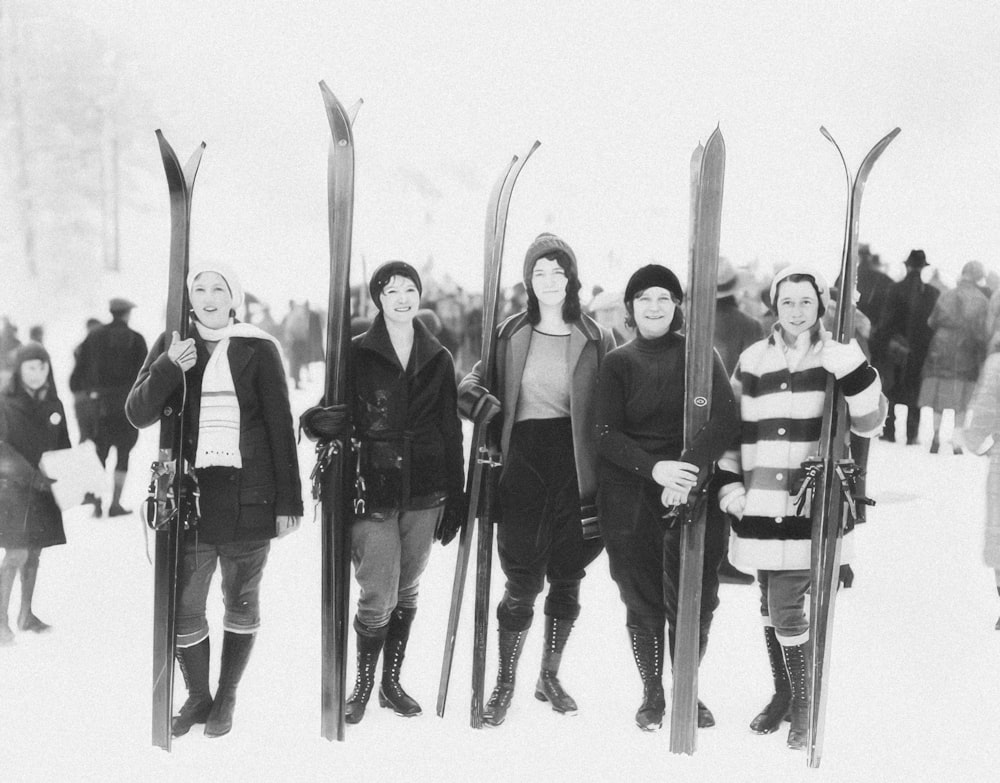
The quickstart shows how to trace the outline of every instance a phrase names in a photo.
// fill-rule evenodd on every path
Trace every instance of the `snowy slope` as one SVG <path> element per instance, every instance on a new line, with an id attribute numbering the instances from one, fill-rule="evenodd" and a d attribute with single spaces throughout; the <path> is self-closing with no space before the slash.
<path id="1" fill-rule="evenodd" d="M 204 780 L 231 781 L 335 779 L 593 781 L 645 779 L 761 781 L 901 781 L 950 779 L 964 772 L 968 780 L 994 780 L 998 763 L 1000 632 L 994 631 L 1000 603 L 980 556 L 986 463 L 972 456 L 933 456 L 913 448 L 879 442 L 873 445 L 869 484 L 879 503 L 858 535 L 855 587 L 839 599 L 826 749 L 821 769 L 807 770 L 804 754 L 786 750 L 784 731 L 758 738 L 746 726 L 771 693 L 759 622 L 756 587 L 724 585 L 701 681 L 701 695 L 717 716 L 718 727 L 700 731 L 694 757 L 675 757 L 668 752 L 668 731 L 644 735 L 632 722 L 642 689 L 628 649 L 623 610 L 602 555 L 583 584 L 584 610 L 564 656 L 563 682 L 581 705 L 578 717 L 562 718 L 532 697 L 542 637 L 540 618 L 528 638 L 513 706 L 504 727 L 476 732 L 467 726 L 471 649 L 471 600 L 465 605 L 447 714 L 441 721 L 433 714 L 455 550 L 436 546 L 422 586 L 421 604 L 403 672 L 404 685 L 424 706 L 424 716 L 406 721 L 372 703 L 362 725 L 350 727 L 346 743 L 329 743 L 319 736 L 320 529 L 309 513 L 301 531 L 274 544 L 263 588 L 264 625 L 239 694 L 234 730 L 228 737 L 208 741 L 197 727 L 168 754 L 149 744 L 151 568 L 145 558 L 142 526 L 136 517 L 92 520 L 81 509 L 66 515 L 69 545 L 44 551 L 36 599 L 37 613 L 55 628 L 42 638 L 19 634 L 16 645 L 0 650 L 0 778 L 4 781 Z M 144 432 L 133 458 L 126 505 L 138 507 L 155 445 L 155 430 Z M 213 679 L 221 644 L 221 597 L 212 589 Z M 314 382 L 291 394 L 297 412 L 319 397 L 319 371 Z M 313 462 L 309 444 L 303 442 L 299 456 L 306 475 Z M 499 564 L 494 565 L 494 600 L 503 588 Z M 496 651 L 489 652 L 491 682 Z M 177 702 L 183 698 L 178 672 Z"/>

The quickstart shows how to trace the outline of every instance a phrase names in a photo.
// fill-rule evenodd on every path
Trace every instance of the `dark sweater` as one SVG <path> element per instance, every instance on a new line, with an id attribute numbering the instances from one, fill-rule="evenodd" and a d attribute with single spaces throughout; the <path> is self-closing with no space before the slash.
<path id="1" fill-rule="evenodd" d="M 711 419 L 694 440 L 691 448 L 685 452 L 683 431 L 685 370 L 685 341 L 682 335 L 673 332 L 658 338 L 647 339 L 640 336 L 608 354 L 600 369 L 596 425 L 600 481 L 653 483 L 651 473 L 656 461 L 681 459 L 696 465 L 703 476 L 719 456 L 738 438 L 740 426 L 738 412 L 726 373 L 717 354 L 714 363 Z"/>

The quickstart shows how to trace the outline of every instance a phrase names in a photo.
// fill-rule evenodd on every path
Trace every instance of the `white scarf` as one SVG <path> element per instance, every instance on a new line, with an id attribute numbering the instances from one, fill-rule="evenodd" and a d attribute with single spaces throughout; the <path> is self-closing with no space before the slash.
<path id="1" fill-rule="evenodd" d="M 231 322 L 221 329 L 211 329 L 195 320 L 195 325 L 201 337 L 208 342 L 218 343 L 209 358 L 202 379 L 197 453 L 194 464 L 199 468 L 218 466 L 242 468 L 242 460 L 239 447 L 240 433 L 240 410 L 228 357 L 230 338 L 248 338 L 267 339 L 275 344 L 281 357 L 280 346 L 274 338 L 252 324 Z"/>

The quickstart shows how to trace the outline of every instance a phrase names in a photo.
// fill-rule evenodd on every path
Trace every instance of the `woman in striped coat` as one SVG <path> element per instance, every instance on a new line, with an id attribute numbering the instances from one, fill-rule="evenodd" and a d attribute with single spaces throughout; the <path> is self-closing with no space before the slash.
<path id="1" fill-rule="evenodd" d="M 803 477 L 802 462 L 817 454 L 828 374 L 835 374 L 845 392 L 853 433 L 867 438 L 879 434 L 888 409 L 879 378 L 854 339 L 842 345 L 823 329 L 821 319 L 829 302 L 829 287 L 820 273 L 805 265 L 791 265 L 777 274 L 771 284 L 771 298 L 778 320 L 769 336 L 744 350 L 731 380 L 743 423 L 740 447 L 727 453 L 720 461 L 720 508 L 733 516 L 731 558 L 736 568 L 758 570 L 767 646 L 777 693 L 750 725 L 757 734 L 775 732 L 790 710 L 792 723 L 788 738 L 789 747 L 804 748 L 806 737 L 807 671 L 805 653 L 810 631 L 804 608 L 804 597 L 810 585 L 811 517 L 797 513 L 795 495 Z M 845 562 L 849 559 L 851 536 L 848 529 L 844 543 Z"/>

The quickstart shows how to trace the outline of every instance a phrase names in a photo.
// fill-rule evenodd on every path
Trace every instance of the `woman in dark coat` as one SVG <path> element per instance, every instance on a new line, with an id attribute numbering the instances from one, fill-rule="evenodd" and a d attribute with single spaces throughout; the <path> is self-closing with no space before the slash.
<path id="1" fill-rule="evenodd" d="M 244 294 L 234 273 L 221 265 L 208 265 L 193 269 L 188 280 L 194 327 L 190 339 L 161 335 L 152 348 L 127 398 L 126 413 L 135 427 L 143 428 L 158 422 L 165 411 L 183 406 L 186 420 L 184 454 L 200 486 L 200 520 L 196 528 L 186 531 L 178 580 L 176 653 L 190 695 L 171 726 L 174 737 L 187 733 L 194 723 L 206 723 L 205 735 L 216 738 L 231 730 L 236 691 L 260 625 L 259 589 L 272 538 L 297 524 L 303 510 L 293 427 L 285 378 L 278 345 L 259 328 L 233 320 Z M 208 590 L 217 563 L 221 566 L 223 596 L 226 609 L 219 685 L 214 700 L 209 689 L 209 629 L 205 611 Z"/>
<path id="2" fill-rule="evenodd" d="M 545 646 L 535 696 L 561 714 L 576 714 L 577 706 L 557 678 L 561 655 L 580 611 L 579 592 L 585 569 L 603 549 L 596 530 L 585 532 L 583 520 L 594 521 L 596 486 L 596 454 L 593 431 L 594 394 L 598 370 L 606 353 L 615 347 L 613 335 L 579 310 L 580 285 L 575 254 L 566 242 L 548 233 L 539 235 L 527 250 L 523 271 L 528 300 L 527 311 L 512 316 L 498 326 L 494 389 L 483 387 L 485 372 L 480 362 L 460 385 L 460 405 L 469 418 L 496 416 L 490 437 L 502 454 L 504 463 L 499 485 L 500 523 L 497 530 L 498 552 L 506 580 L 506 590 L 497 610 L 499 629 L 499 667 L 496 685 L 484 709 L 483 721 L 494 727 L 504 722 L 513 695 L 516 666 L 534 614 L 534 603 L 548 579 L 549 587 L 545 603 Z"/>
<path id="3" fill-rule="evenodd" d="M 417 606 L 419 583 L 427 564 L 436 530 L 446 544 L 464 520 L 463 457 L 453 358 L 417 317 L 422 286 L 416 269 L 402 261 L 391 261 L 376 269 L 368 288 L 379 311 L 369 329 L 352 340 L 350 373 L 353 392 L 353 437 L 358 442 L 357 463 L 361 469 L 355 487 L 355 517 L 351 532 L 355 576 L 360 589 L 354 627 L 357 633 L 357 672 L 354 690 L 346 704 L 346 721 L 353 725 L 362 720 L 372 691 L 379 659 L 384 653 L 378 703 L 405 718 L 422 714 L 421 706 L 399 685 L 400 672 Z M 342 437 L 348 432 L 345 406 L 312 409 L 302 416 L 303 429 L 312 439 Z"/>
<path id="4" fill-rule="evenodd" d="M 38 467 L 42 454 L 46 451 L 70 447 L 64 409 L 55 389 L 49 356 L 44 347 L 37 343 L 28 343 L 16 351 L 10 379 L 0 395 L 0 546 L 5 552 L 0 568 L 0 645 L 12 644 L 14 636 L 8 624 L 7 611 L 16 573 L 21 572 L 21 604 L 16 627 L 21 631 L 44 632 L 50 628 L 32 612 L 32 602 L 42 548 L 66 543 L 61 514 L 45 478 Z"/>
<path id="5" fill-rule="evenodd" d="M 600 486 L 598 504 L 601 530 L 608 553 L 610 570 L 626 606 L 626 621 L 635 660 L 643 683 L 644 698 L 635 717 L 638 727 L 649 732 L 661 728 L 665 705 L 662 675 L 665 641 L 672 655 L 678 607 L 681 531 L 664 521 L 667 508 L 685 503 L 690 491 L 706 481 L 713 463 L 739 435 L 739 418 L 722 360 L 716 355 L 713 370 L 712 416 L 688 450 L 684 450 L 685 360 L 681 287 L 675 273 L 660 265 L 647 265 L 631 276 L 624 295 L 629 324 L 637 329 L 636 339 L 608 354 L 600 373 L 596 424 Z M 724 553 L 725 524 L 720 515 L 709 514 L 706 528 L 701 610 L 700 651 L 704 655 L 713 614 L 718 605 L 718 568 Z M 698 701 L 698 726 L 715 725 L 711 711 Z M 669 627 L 669 640 L 665 640 L 665 627 Z"/>

